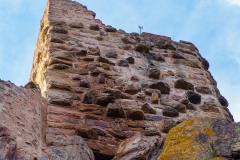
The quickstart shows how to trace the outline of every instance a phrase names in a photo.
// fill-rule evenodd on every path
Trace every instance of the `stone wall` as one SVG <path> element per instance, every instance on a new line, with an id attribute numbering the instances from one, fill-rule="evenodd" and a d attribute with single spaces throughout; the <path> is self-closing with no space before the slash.
<path id="1" fill-rule="evenodd" d="M 11 155 L 18 159 L 32 159 L 39 156 L 43 155 L 42 148 L 44 147 L 45 131 L 45 125 L 46 121 L 44 121 L 44 111 L 47 105 L 46 101 L 42 98 L 38 88 L 28 89 L 21 87 L 16 86 L 10 82 L 5 82 L 0 80 L 0 131 L 5 130 L 4 127 L 8 129 L 7 134 L 11 135 L 11 139 L 12 143 L 16 145 L 13 150 Z M 6 155 L 1 152 L 4 146 L 4 138 L 1 138 L 0 153 L 1 151 L 0 158 L 7 159 Z M 0 138 L 1 137 L 5 134 L 1 134 Z M 4 150 L 7 150 L 7 146 Z"/>
<path id="2" fill-rule="evenodd" d="M 177 42 L 173 41 L 168 37 L 145 33 L 140 36 L 136 33 L 127 33 L 122 30 L 117 30 L 113 27 L 104 25 L 100 20 L 95 19 L 96 14 L 77 2 L 69 0 L 49 0 L 42 21 L 34 58 L 31 76 L 30 80 L 39 85 L 43 96 L 48 100 L 47 113 L 46 140 L 47 146 L 52 146 L 52 138 L 58 135 L 70 136 L 77 135 L 82 136 L 88 145 L 99 159 L 111 159 L 117 155 L 118 159 L 125 156 L 121 146 L 135 136 L 145 136 L 146 145 L 153 135 L 156 139 L 160 139 L 173 127 L 184 120 L 194 117 L 208 116 L 222 118 L 231 121 L 232 117 L 227 108 L 228 103 L 218 90 L 216 82 L 208 70 L 209 64 L 201 55 L 198 50 L 192 43 L 183 41 Z M 159 150 L 162 145 L 156 145 Z M 159 154 L 154 151 L 150 152 L 154 154 Z"/>
<path id="3" fill-rule="evenodd" d="M 41 95 L 39 88 L 32 83 L 28 83 L 25 87 L 18 87 L 11 83 L 0 80 L 0 160 L 31 160 L 35 159 L 42 160 L 57 159 L 61 160 L 70 159 L 75 159 L 94 160 L 93 154 L 81 137 L 76 135 L 72 136 L 55 135 L 54 137 L 48 137 L 48 146 L 46 144 L 46 122 L 47 118 L 46 116 L 47 102 Z M 50 140 L 52 144 L 49 144 Z"/>

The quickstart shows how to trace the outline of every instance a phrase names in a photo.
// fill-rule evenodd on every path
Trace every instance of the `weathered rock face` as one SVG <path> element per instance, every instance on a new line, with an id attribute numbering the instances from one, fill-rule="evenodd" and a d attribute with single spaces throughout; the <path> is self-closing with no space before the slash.
<path id="1" fill-rule="evenodd" d="M 233 119 L 227 107 L 229 102 L 220 94 L 217 88 L 217 84 L 208 70 L 209 64 L 200 54 L 198 50 L 192 43 L 183 41 L 175 42 L 168 37 L 146 33 L 141 34 L 124 32 L 113 27 L 104 25 L 100 20 L 95 19 L 96 14 L 80 4 L 71 0 L 49 0 L 42 20 L 31 73 L 30 82 L 24 87 L 17 87 L 9 82 L 0 81 L 0 159 L 10 160 L 15 159 L 39 159 L 43 160 L 54 159 L 111 160 L 145 159 L 149 160 L 162 159 L 184 159 L 183 157 L 190 159 L 222 157 L 226 159 L 240 159 L 239 124 L 230 123 Z M 205 117 L 209 116 L 213 118 L 198 118 L 186 120 L 193 117 Z M 167 140 L 163 148 L 163 143 L 168 132 Z"/>
<path id="2" fill-rule="evenodd" d="M 177 124 L 191 117 L 211 116 L 229 120 L 232 118 L 227 108 L 227 102 L 218 91 L 215 81 L 208 70 L 209 64 L 200 54 L 197 48 L 191 43 L 183 41 L 175 42 L 168 37 L 144 33 L 140 35 L 136 33 L 129 34 L 113 27 L 104 25 L 100 20 L 95 19 L 96 14 L 79 3 L 68 0 L 49 0 L 42 21 L 32 68 L 31 81 L 39 85 L 42 94 L 48 101 L 46 108 L 46 139 L 60 135 L 65 137 L 77 135 L 81 136 L 94 153 L 98 159 L 106 159 L 131 157 L 135 159 L 138 153 L 134 151 L 130 153 L 120 148 L 123 144 L 133 146 L 132 141 L 136 135 L 143 138 L 146 143 L 145 147 L 151 147 L 148 135 L 158 135 L 161 141 L 160 135 L 166 133 Z M 140 158 L 151 159 L 153 150 L 156 157 L 155 148 L 142 150 Z M 55 143 L 47 143 L 47 145 L 55 146 Z M 138 146 L 133 149 L 138 150 Z"/>
<path id="3" fill-rule="evenodd" d="M 9 160 L 16 159 L 17 154 L 16 156 L 17 145 L 15 139 L 15 137 L 12 132 L 8 129 L 6 128 L 8 127 L 0 127 L 0 159 L 4 159 Z"/>
<path id="4" fill-rule="evenodd" d="M 37 86 L 33 83 L 28 83 L 25 88 L 21 87 L 16 87 L 14 84 L 0 80 L 0 151 L 0 160 L 6 160 L 39 159 L 43 160 L 56 159 L 79 159 L 94 160 L 93 154 L 81 137 L 70 133 L 69 131 L 68 136 L 63 135 L 64 130 L 48 129 L 46 128 L 46 124 L 47 116 L 46 118 L 47 101 L 41 97 L 40 91 Z M 57 133 L 54 137 L 49 136 L 48 135 L 46 139 L 46 133 Z"/>
<path id="5" fill-rule="evenodd" d="M 162 160 L 169 159 L 167 160 L 180 159 L 178 160 L 185 159 L 222 159 L 226 160 L 239 159 L 240 157 L 240 143 L 239 139 L 240 133 L 239 131 L 240 127 L 240 123 L 233 123 L 223 119 L 218 119 L 206 117 L 204 118 L 195 118 L 187 120 L 170 130 L 169 134 L 167 136 L 166 141 L 163 148 L 163 151 L 158 160 Z"/>
<path id="6" fill-rule="evenodd" d="M 20 87 L 16 87 L 14 84 L 0 80 L 0 136 L 0 158 L 7 159 L 31 159 L 45 155 L 41 149 L 44 148 L 45 124 L 44 118 L 43 118 L 47 103 L 41 96 L 39 89 L 34 86 L 30 84 L 26 86 L 27 89 Z"/>

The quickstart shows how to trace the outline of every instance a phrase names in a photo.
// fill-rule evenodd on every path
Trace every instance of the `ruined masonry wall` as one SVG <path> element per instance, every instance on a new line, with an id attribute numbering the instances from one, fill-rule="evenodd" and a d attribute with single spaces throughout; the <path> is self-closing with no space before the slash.
<path id="1" fill-rule="evenodd" d="M 168 132 L 170 128 L 188 118 L 205 116 L 220 117 L 231 121 L 232 117 L 227 108 L 228 103 L 218 90 L 216 82 L 208 70 L 209 64 L 201 55 L 198 50 L 192 43 L 183 41 L 177 42 L 173 41 L 168 37 L 145 33 L 140 36 L 136 33 L 127 33 L 122 30 L 117 30 L 113 27 L 104 25 L 100 20 L 95 19 L 96 14 L 79 3 L 68 0 L 49 0 L 42 21 L 34 58 L 31 76 L 30 80 L 39 85 L 43 96 L 48 99 L 46 138 L 47 145 L 52 145 L 51 140 L 55 135 L 78 135 L 82 136 L 90 148 L 98 155 L 106 155 L 112 158 L 116 155 L 119 144 L 138 134 L 148 134 L 149 128 L 157 130 L 163 136 Z"/>
<path id="2" fill-rule="evenodd" d="M 2 127 L 8 128 L 13 138 L 14 144 L 16 144 L 15 149 L 17 150 L 12 150 L 12 155 L 15 155 L 17 159 L 32 159 L 35 157 L 39 157 L 43 155 L 42 149 L 44 148 L 45 134 L 45 124 L 46 122 L 44 117 L 44 109 L 46 109 L 47 104 L 45 100 L 42 99 L 39 89 L 28 89 L 21 87 L 16 86 L 10 82 L 5 82 L 1 80 L 0 81 L 0 130 L 2 133 Z M 3 145 L 0 145 L 0 158 L 5 155 L 1 152 L 3 151 L 7 152 L 10 147 L 2 148 L 8 139 L 4 138 L 4 134 L 0 134 L 0 143 Z"/>

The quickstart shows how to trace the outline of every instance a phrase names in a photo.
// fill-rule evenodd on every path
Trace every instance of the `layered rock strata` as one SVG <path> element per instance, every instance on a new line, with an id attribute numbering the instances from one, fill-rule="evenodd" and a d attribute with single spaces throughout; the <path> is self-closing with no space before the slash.
<path id="1" fill-rule="evenodd" d="M 59 134 L 52 137 L 48 137 L 48 141 L 51 141 L 51 144 L 46 145 L 46 117 L 47 101 L 43 99 L 37 86 L 32 83 L 27 84 L 25 87 L 18 87 L 11 83 L 0 80 L 0 160 L 7 160 L 50 160 L 55 159 L 62 160 L 70 159 L 79 160 L 79 159 L 86 160 L 95 160 L 92 151 L 88 148 L 86 144 L 80 136 L 66 136 Z"/>
<path id="2" fill-rule="evenodd" d="M 101 21 L 95 18 L 96 14 L 77 2 L 69 0 L 49 0 L 42 20 L 32 68 L 31 81 L 39 85 L 42 94 L 48 101 L 46 108 L 46 146 L 54 145 L 52 139 L 58 135 L 67 136 L 80 135 L 99 159 L 123 159 L 126 155 L 129 159 L 140 157 L 148 159 L 155 157 L 161 153 L 154 151 L 161 149 L 163 138 L 170 129 L 185 120 L 193 117 L 212 116 L 232 121 L 232 117 L 227 108 L 228 103 L 218 90 L 216 82 L 208 70 L 209 64 L 201 55 L 198 50 L 192 43 L 184 41 L 176 42 L 167 37 L 146 33 L 141 34 L 124 32 L 113 27 L 104 25 Z M 136 147 L 131 141 L 135 136 L 136 142 L 145 141 L 148 150 L 137 154 L 130 154 L 122 146 Z M 148 142 L 152 140 L 154 135 L 157 144 L 154 149 Z"/>

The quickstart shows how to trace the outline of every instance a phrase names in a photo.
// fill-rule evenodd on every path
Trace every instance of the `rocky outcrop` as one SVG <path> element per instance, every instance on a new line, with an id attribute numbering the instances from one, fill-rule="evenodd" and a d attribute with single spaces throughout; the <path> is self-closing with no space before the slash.
<path id="1" fill-rule="evenodd" d="M 240 133 L 239 134 L 240 125 L 239 123 L 235 123 L 222 119 L 204 117 L 202 118 L 195 118 L 187 120 L 183 122 L 177 126 L 171 129 L 166 139 L 161 155 L 159 156 L 158 160 L 163 160 L 167 159 L 171 160 L 176 159 L 227 159 L 225 160 L 240 159 L 240 143 L 239 139 Z"/>
<path id="2" fill-rule="evenodd" d="M 42 19 L 31 72 L 30 82 L 24 87 L 17 87 L 9 82 L 0 82 L 0 133 L 0 159 L 41 159 L 76 159 L 93 160 L 95 155 L 96 160 L 125 159 L 146 159 L 155 160 L 161 153 L 163 143 L 168 132 L 170 137 L 176 126 L 188 118 L 210 116 L 228 122 L 233 121 L 232 116 L 228 109 L 228 102 L 219 92 L 216 82 L 208 70 L 209 66 L 207 60 L 202 57 L 198 50 L 192 43 L 184 41 L 175 42 L 169 37 L 145 33 L 129 33 L 104 24 L 99 20 L 95 19 L 96 14 L 77 2 L 70 0 L 48 0 L 47 6 Z M 224 157 L 238 157 L 238 145 L 232 146 L 232 152 L 218 155 Z M 205 140 L 208 132 L 204 130 L 200 136 L 200 141 Z M 167 139 L 165 146 L 172 143 Z M 160 158 L 166 153 L 165 149 Z"/>
<path id="3" fill-rule="evenodd" d="M 153 136 L 149 137 L 143 136 L 135 136 L 130 139 L 128 139 L 124 142 L 120 144 L 118 150 L 117 149 L 117 154 L 113 160 L 123 160 L 138 159 L 142 159 L 153 160 L 157 158 L 161 151 L 161 147 L 163 143 L 163 140 L 159 137 L 161 136 Z"/>
<path id="4" fill-rule="evenodd" d="M 49 0 L 46 10 L 43 17 L 35 53 L 31 76 L 31 81 L 39 85 L 43 96 L 48 100 L 46 112 L 47 119 L 46 124 L 46 130 L 64 130 L 64 135 L 80 135 L 99 159 L 112 159 L 117 155 L 120 144 L 130 143 L 131 138 L 137 135 L 143 136 L 166 133 L 173 127 L 184 120 L 192 117 L 211 116 L 231 120 L 227 107 L 227 103 L 219 93 L 208 69 L 208 62 L 201 55 L 198 50 L 192 43 L 183 41 L 175 42 L 168 37 L 146 33 L 128 33 L 104 24 L 99 20 L 95 19 L 96 14 L 79 3 L 68 0 Z M 56 136 L 55 132 L 46 133 L 46 138 Z"/>
<path id="5" fill-rule="evenodd" d="M 64 135 L 64 130 L 51 130 L 46 128 L 46 123 L 47 119 L 46 115 L 47 105 L 47 101 L 43 98 L 41 96 L 38 86 L 31 82 L 23 87 L 18 87 L 11 83 L 0 80 L 0 108 L 1 106 L 0 115 L 0 159 L 8 160 L 33 159 L 41 159 L 45 160 L 56 159 L 79 159 L 94 160 L 93 152 L 90 150 L 84 141 L 80 136 L 68 134 L 68 136 Z M 54 132 L 57 136 L 47 136 Z"/>
<path id="6" fill-rule="evenodd" d="M 16 159 L 17 155 L 16 149 L 17 151 L 17 146 L 16 142 L 15 137 L 11 131 L 6 127 L 0 127 L 0 159 L 9 160 L 11 160 Z"/>

